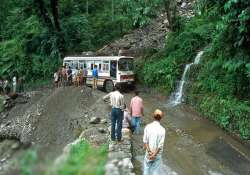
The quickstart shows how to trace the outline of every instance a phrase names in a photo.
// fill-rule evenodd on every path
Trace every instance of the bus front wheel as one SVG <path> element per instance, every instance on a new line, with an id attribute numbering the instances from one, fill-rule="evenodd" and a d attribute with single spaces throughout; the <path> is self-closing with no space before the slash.
<path id="1" fill-rule="evenodd" d="M 114 85 L 112 81 L 111 80 L 107 80 L 105 83 L 105 91 L 108 92 L 108 93 L 113 91 L 114 89 Z"/>

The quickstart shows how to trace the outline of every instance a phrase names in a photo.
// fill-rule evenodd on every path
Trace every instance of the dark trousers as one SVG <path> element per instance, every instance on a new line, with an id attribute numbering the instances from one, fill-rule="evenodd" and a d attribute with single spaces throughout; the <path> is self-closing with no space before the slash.
<path id="1" fill-rule="evenodd" d="M 121 130 L 122 130 L 123 113 L 123 111 L 121 109 L 117 108 L 112 108 L 111 115 L 111 138 L 114 142 L 115 141 L 117 137 L 118 142 L 119 141 L 121 140 L 122 134 Z"/>

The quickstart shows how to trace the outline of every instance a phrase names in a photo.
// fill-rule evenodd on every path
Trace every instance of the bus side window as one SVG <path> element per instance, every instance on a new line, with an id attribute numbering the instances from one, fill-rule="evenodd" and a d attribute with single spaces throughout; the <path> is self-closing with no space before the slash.
<path id="1" fill-rule="evenodd" d="M 102 65 L 102 69 L 104 72 L 108 72 L 109 70 L 109 64 L 104 64 Z"/>
<path id="2" fill-rule="evenodd" d="M 99 64 L 99 70 L 101 70 L 101 64 Z"/>
<path id="3" fill-rule="evenodd" d="M 91 70 L 93 70 L 93 64 L 91 64 Z"/>

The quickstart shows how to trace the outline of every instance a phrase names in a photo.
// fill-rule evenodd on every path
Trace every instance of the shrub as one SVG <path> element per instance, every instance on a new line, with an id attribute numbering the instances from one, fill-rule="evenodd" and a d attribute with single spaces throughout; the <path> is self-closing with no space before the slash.
<path id="1" fill-rule="evenodd" d="M 103 175 L 105 170 L 104 171 L 104 166 L 106 161 L 107 153 L 107 148 L 105 145 L 100 147 L 101 148 L 96 148 L 92 147 L 89 143 L 85 141 L 82 141 L 77 144 L 72 146 L 69 156 L 66 161 L 65 163 L 61 164 L 56 173 L 56 174 L 61 175 L 74 175 L 78 174 L 79 175 Z"/>

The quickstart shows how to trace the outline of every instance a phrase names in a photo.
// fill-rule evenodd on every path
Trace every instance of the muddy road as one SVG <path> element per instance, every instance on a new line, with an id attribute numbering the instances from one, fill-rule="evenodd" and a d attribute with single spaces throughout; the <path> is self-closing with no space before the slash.
<path id="1" fill-rule="evenodd" d="M 167 104 L 168 99 L 164 95 L 155 93 L 156 94 L 151 94 L 145 91 L 145 92 L 141 94 L 144 100 L 145 110 L 145 116 L 143 120 L 143 125 L 152 121 L 151 113 L 157 108 L 164 110 L 165 117 L 162 121 L 162 125 L 166 128 L 167 136 L 166 134 L 165 146 L 163 154 L 163 158 L 162 175 L 246 175 L 250 174 L 250 147 L 249 142 L 244 144 L 226 133 L 217 126 L 216 126 L 211 122 L 203 118 L 195 111 L 191 107 L 186 105 L 182 105 L 171 107 Z M 141 168 L 143 156 L 142 145 L 142 131 L 141 135 L 137 135 L 133 137 L 134 154 L 137 174 L 141 174 Z"/>
<path id="2" fill-rule="evenodd" d="M 174 107 L 167 106 L 167 97 L 157 92 L 154 93 L 147 89 L 141 89 L 141 95 L 144 99 L 145 111 L 145 116 L 142 122 L 143 127 L 152 120 L 151 114 L 157 108 L 162 109 L 166 115 L 162 122 L 167 131 L 163 160 L 162 175 L 246 175 L 250 174 L 250 149 L 249 144 L 244 144 L 227 134 L 217 126 L 203 118 L 189 106 L 181 105 Z M 33 123 L 31 136 L 32 145 L 29 149 L 36 150 L 38 154 L 38 159 L 35 167 L 37 174 L 41 174 L 62 152 L 63 148 L 69 143 L 73 141 L 84 130 L 86 130 L 86 136 L 95 144 L 105 143 L 107 140 L 106 135 L 98 135 L 97 131 L 99 127 L 107 127 L 107 124 L 103 124 L 92 126 L 89 123 L 92 117 L 99 117 L 108 121 L 110 109 L 100 98 L 107 93 L 99 90 L 93 91 L 89 88 L 84 88 L 66 87 L 64 88 L 52 89 L 36 92 L 27 104 L 18 105 L 8 112 L 8 117 L 0 120 L 1 124 L 22 116 L 26 113 L 31 113 L 37 121 Z M 0 165 L 1 169 L 0 174 L 14 174 L 15 170 L 7 168 L 10 164 L 28 149 L 19 146 L 17 141 L 13 140 L 2 140 L 0 143 Z M 142 131 L 141 134 L 133 136 L 133 154 L 136 167 L 136 174 L 141 174 L 143 154 L 142 145 Z M 131 92 L 124 93 L 127 105 L 134 94 Z"/>
<path id="3" fill-rule="evenodd" d="M 0 141 L 0 174 L 18 174 L 19 170 L 15 168 L 12 168 L 18 161 L 27 150 L 34 150 L 37 154 L 35 169 L 36 174 L 43 174 L 47 167 L 52 165 L 54 161 L 62 152 L 64 147 L 69 143 L 75 140 L 80 135 L 83 130 L 87 130 L 86 138 L 94 135 L 93 130 L 97 131 L 96 127 L 105 127 L 106 124 L 98 125 L 94 125 L 94 129 L 89 123 L 92 117 L 108 118 L 109 107 L 103 102 L 99 100 L 105 93 L 101 91 L 94 91 L 93 93 L 91 88 L 63 87 L 65 88 L 49 89 L 33 92 L 29 103 L 17 105 L 9 111 L 3 114 L 0 119 L 0 124 L 11 123 L 8 125 L 11 125 L 13 121 L 19 120 L 25 116 L 30 116 L 32 123 L 31 127 L 32 127 L 31 133 L 27 136 L 31 143 L 31 145 L 28 149 L 16 140 L 4 140 Z M 106 137 L 100 136 L 100 138 L 92 139 L 95 144 L 100 144 L 106 141 Z M 104 111 L 106 111 L 106 115 L 104 115 Z M 3 120 L 2 116 L 5 116 Z"/>

